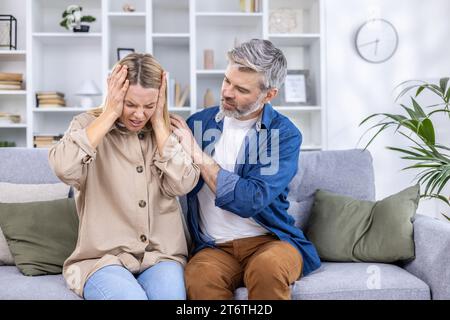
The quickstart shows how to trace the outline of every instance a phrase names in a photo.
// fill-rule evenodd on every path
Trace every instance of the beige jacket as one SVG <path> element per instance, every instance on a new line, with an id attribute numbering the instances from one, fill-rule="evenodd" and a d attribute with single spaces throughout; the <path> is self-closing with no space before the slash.
<path id="1" fill-rule="evenodd" d="M 70 288 L 82 297 L 85 283 L 89 276 L 102 267 L 109 265 L 122 265 L 133 273 L 140 273 L 160 261 L 172 259 L 185 265 L 188 252 L 187 245 L 188 233 L 178 200 L 176 196 L 186 194 L 197 184 L 200 174 L 199 168 L 183 150 L 176 137 L 172 134 L 165 144 L 162 157 L 160 156 L 151 130 L 142 134 L 132 133 L 115 125 L 110 130 L 96 149 L 91 146 L 86 134 L 86 128 L 96 117 L 85 113 L 74 117 L 62 140 L 49 150 L 49 162 L 56 175 L 63 181 L 75 188 L 75 198 L 79 219 L 79 233 L 75 250 L 65 262 L 63 268 L 63 275 Z"/>

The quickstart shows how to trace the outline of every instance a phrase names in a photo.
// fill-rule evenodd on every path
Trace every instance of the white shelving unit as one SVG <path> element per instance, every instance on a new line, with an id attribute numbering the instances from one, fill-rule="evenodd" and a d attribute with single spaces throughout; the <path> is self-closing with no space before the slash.
<path id="1" fill-rule="evenodd" d="M 19 47 L 17 51 L 0 51 L 0 72 L 22 72 L 24 76 L 24 91 L 0 91 L 0 111 L 20 113 L 23 119 L 21 124 L 0 126 L 0 140 L 15 141 L 17 146 L 33 147 L 33 135 L 57 135 L 65 133 L 73 116 L 87 110 L 77 107 L 79 100 L 76 93 L 84 81 L 93 80 L 106 94 L 106 77 L 117 60 L 117 48 L 132 48 L 137 52 L 148 52 L 153 54 L 174 79 L 184 88 L 189 87 L 188 98 L 182 107 L 169 106 L 170 112 L 175 112 L 186 118 L 191 114 L 203 109 L 203 97 L 206 90 L 211 89 L 218 105 L 223 77 L 227 63 L 226 52 L 236 44 L 254 38 L 268 39 L 283 50 L 288 60 L 288 68 L 292 70 L 300 69 L 309 71 L 309 105 L 287 106 L 275 99 L 273 103 L 277 110 L 290 118 L 303 131 L 303 150 L 326 149 L 325 59 L 325 47 L 323 22 L 324 0 L 260 0 L 260 11 L 252 13 L 241 12 L 238 0 L 79 0 L 75 2 L 83 7 L 83 14 L 95 16 L 97 20 L 90 24 L 90 33 L 73 33 L 59 26 L 62 12 L 73 0 L 1 0 L 0 13 L 13 14 L 18 20 L 18 33 Z M 286 8 L 300 14 L 297 26 L 293 33 L 276 33 L 271 31 L 270 18 L 272 11 Z M 59 91 L 65 94 L 67 107 L 59 109 L 36 108 L 35 95 L 36 91 Z M 207 49 L 214 50 L 214 69 L 203 69 L 203 52 Z M 135 6 L 135 12 L 123 12 L 122 7 L 125 2 Z M 103 97 L 99 96 L 95 102 L 100 105 Z"/>

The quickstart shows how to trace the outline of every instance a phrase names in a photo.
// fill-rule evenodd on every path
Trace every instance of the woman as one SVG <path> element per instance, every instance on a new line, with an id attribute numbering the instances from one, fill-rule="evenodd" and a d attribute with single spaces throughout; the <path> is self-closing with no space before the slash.
<path id="1" fill-rule="evenodd" d="M 188 252 L 186 239 L 188 235 L 176 196 L 188 193 L 196 184 L 199 178 L 199 169 L 185 152 L 174 134 L 170 132 L 169 118 L 165 100 L 166 86 L 164 70 L 150 54 L 130 54 L 117 64 L 108 79 L 108 93 L 103 107 L 74 117 L 68 130 L 59 143 L 49 150 L 49 161 L 57 176 L 76 190 L 75 198 L 80 222 L 78 240 L 74 251 L 64 264 L 63 274 L 70 288 L 86 299 L 185 299 L 183 270 Z"/>

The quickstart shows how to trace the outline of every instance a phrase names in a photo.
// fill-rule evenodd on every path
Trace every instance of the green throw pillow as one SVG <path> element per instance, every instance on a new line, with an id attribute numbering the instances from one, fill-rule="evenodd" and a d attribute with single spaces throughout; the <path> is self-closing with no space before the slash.
<path id="1" fill-rule="evenodd" d="M 320 190 L 316 192 L 311 215 L 306 232 L 307 237 L 315 246 L 322 260 L 342 262 L 348 261 L 363 262 L 382 262 L 389 263 L 414 258 L 413 224 L 412 219 L 415 214 L 419 200 L 419 184 L 377 202 L 356 200 L 352 198 Z"/>
<path id="2" fill-rule="evenodd" d="M 31 276 L 61 273 L 63 263 L 74 250 L 77 241 L 78 229 L 78 218 L 74 198 L 48 201 L 21 203 L 0 203 L 0 226 L 7 240 L 8 244 L 16 265 L 24 275 Z"/>

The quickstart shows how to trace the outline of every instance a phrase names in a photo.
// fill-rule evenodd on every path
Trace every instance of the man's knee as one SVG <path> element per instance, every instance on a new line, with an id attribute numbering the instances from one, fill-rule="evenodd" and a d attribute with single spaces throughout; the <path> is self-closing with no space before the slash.
<path id="1" fill-rule="evenodd" d="M 248 264 L 244 274 L 244 283 L 254 282 L 258 282 L 262 284 L 268 284 L 272 282 L 290 283 L 295 281 L 300 276 L 302 265 L 301 255 L 292 248 L 294 250 L 287 251 L 282 248 L 286 244 L 282 244 L 282 246 L 278 246 L 275 248 L 261 252 L 251 259 Z"/>
<path id="2" fill-rule="evenodd" d="M 207 284 L 212 282 L 214 283 L 220 281 L 220 278 L 223 276 L 221 270 L 215 267 L 211 264 L 206 262 L 198 262 L 192 261 L 187 264 L 185 270 L 185 281 L 187 289 L 191 289 L 199 287 L 200 288 L 204 288 Z"/>

